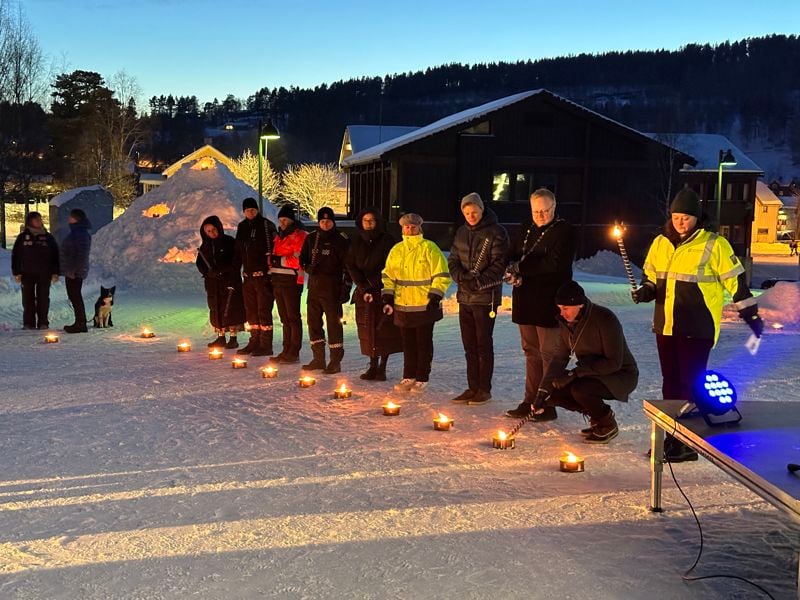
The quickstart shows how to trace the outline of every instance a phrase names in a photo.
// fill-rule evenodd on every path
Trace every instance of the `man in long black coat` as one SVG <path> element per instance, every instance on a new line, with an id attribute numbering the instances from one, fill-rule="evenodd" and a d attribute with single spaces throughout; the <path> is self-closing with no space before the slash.
<path id="1" fill-rule="evenodd" d="M 69 213 L 68 223 L 70 232 L 62 242 L 60 250 L 60 266 L 65 279 L 65 285 L 68 298 L 73 308 L 75 319 L 73 324 L 64 327 L 64 331 L 68 333 L 88 332 L 84 301 L 82 295 L 82 285 L 89 272 L 89 261 L 91 249 L 91 225 L 83 209 L 76 208 Z"/>
<path id="2" fill-rule="evenodd" d="M 59 277 L 59 250 L 55 239 L 46 229 L 43 224 L 41 214 L 37 212 L 31 212 L 26 216 L 24 228 L 15 241 L 12 252 L 12 272 L 17 282 L 21 284 L 23 308 L 23 325 L 25 329 L 45 329 L 49 327 L 49 320 L 48 316 L 50 300 L 49 296 L 51 283 L 57 282 Z"/>

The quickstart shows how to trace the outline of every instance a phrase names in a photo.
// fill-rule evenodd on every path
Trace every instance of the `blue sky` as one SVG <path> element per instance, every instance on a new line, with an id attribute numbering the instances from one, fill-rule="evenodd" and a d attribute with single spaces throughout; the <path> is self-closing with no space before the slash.
<path id="1" fill-rule="evenodd" d="M 449 62 L 470 63 L 539 58 L 611 50 L 677 48 L 688 43 L 714 43 L 776 33 L 797 33 L 800 28 L 800 3 L 793 0 L 746 2 L 737 0 L 652 2 L 643 0 L 576 1 L 440 0 L 393 2 L 379 1 L 249 0 L 18 0 L 43 48 L 59 71 L 79 69 L 96 71 L 108 77 L 121 69 L 136 77 L 146 99 L 155 94 L 196 95 L 202 102 L 231 94 L 244 98 L 263 86 L 307 87 L 342 79 L 418 70 Z"/>

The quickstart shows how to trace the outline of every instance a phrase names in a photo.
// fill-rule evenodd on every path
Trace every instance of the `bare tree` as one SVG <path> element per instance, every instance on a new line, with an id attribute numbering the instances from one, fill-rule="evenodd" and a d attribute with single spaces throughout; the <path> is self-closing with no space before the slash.
<path id="1" fill-rule="evenodd" d="M 249 185 L 255 190 L 258 191 L 259 165 L 258 156 L 254 155 L 249 149 L 245 149 L 244 153 L 239 157 L 233 160 L 234 166 L 234 175 Z M 279 174 L 274 171 L 268 161 L 264 159 L 262 174 L 262 189 L 265 198 L 273 202 L 277 201 L 280 195 L 281 187 L 281 179 Z"/>
<path id="2" fill-rule="evenodd" d="M 284 199 L 296 205 L 300 211 L 310 216 L 315 216 L 320 207 L 337 203 L 337 189 L 339 182 L 339 175 L 335 165 L 329 164 L 307 163 L 309 164 L 291 165 L 283 177 L 282 195 Z"/>
<path id="3" fill-rule="evenodd" d="M 656 140 L 665 146 L 662 153 L 660 153 L 657 162 L 657 173 L 659 190 L 658 203 L 658 207 L 662 214 L 665 218 L 669 216 L 669 206 L 673 197 L 676 192 L 676 177 L 677 172 L 682 165 L 677 164 L 681 153 L 678 149 L 678 144 L 680 140 L 680 135 L 676 133 L 659 133 L 654 136 Z"/>
<path id="4" fill-rule="evenodd" d="M 44 103 L 48 87 L 44 54 L 25 17 L 21 6 L 6 0 L 0 0 L 0 98 L 15 104 L 22 104 L 29 102 Z"/>

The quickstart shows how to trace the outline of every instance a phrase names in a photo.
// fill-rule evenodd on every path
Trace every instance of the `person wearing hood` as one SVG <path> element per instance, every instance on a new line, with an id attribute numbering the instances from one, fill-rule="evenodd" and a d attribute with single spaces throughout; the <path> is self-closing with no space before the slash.
<path id="1" fill-rule="evenodd" d="M 273 319 L 274 293 L 269 273 L 270 263 L 276 232 L 275 226 L 260 214 L 257 200 L 249 197 L 243 200 L 243 211 L 245 218 L 238 225 L 235 240 L 244 278 L 243 295 L 246 318 L 250 326 L 250 338 L 247 345 L 236 352 L 239 354 L 251 354 L 255 356 L 269 356 L 273 354 Z"/>
<path id="2" fill-rule="evenodd" d="M 433 357 L 433 329 L 435 323 L 443 318 L 441 302 L 452 281 L 449 274 L 447 261 L 437 244 L 424 238 L 422 234 L 423 219 L 419 214 L 407 213 L 400 218 L 399 222 L 402 228 L 403 240 L 394 246 L 387 257 L 382 276 L 383 289 L 381 298 L 385 315 L 394 315 L 394 323 L 400 328 L 404 355 L 403 379 L 394 386 L 395 391 L 408 392 L 423 392 L 428 384 Z"/>
<path id="3" fill-rule="evenodd" d="M 382 217 L 375 207 L 363 209 L 356 217 L 356 225 L 358 233 L 351 241 L 346 262 L 348 270 L 356 288 L 353 298 L 356 310 L 356 321 L 361 351 L 370 361 L 368 368 L 359 378 L 366 380 L 385 381 L 388 358 L 390 354 L 402 352 L 402 343 L 400 333 L 393 321 L 382 314 L 380 301 L 382 286 L 381 275 L 389 253 L 397 240 L 386 231 Z"/>
<path id="4" fill-rule="evenodd" d="M 84 211 L 80 209 L 74 209 L 69 213 L 68 222 L 70 232 L 62 242 L 60 264 L 62 273 L 65 278 L 66 292 L 73 309 L 75 318 L 73 324 L 64 327 L 64 331 L 68 333 L 88 332 L 84 303 L 82 295 L 82 285 L 89 272 L 89 261 L 91 246 L 91 225 Z"/>
<path id="5" fill-rule="evenodd" d="M 491 387 L 494 363 L 493 332 L 497 309 L 502 300 L 502 280 L 509 248 L 509 237 L 505 228 L 499 224 L 495 213 L 489 208 L 485 208 L 480 195 L 474 192 L 463 196 L 460 207 L 466 223 L 460 226 L 456 232 L 448 260 L 450 275 L 457 285 L 457 300 L 459 304 L 459 322 L 467 369 L 467 389 L 454 398 L 452 402 L 474 405 L 483 404 L 491 400 Z"/>
<path id="6" fill-rule="evenodd" d="M 319 229 L 309 234 L 304 241 L 301 251 L 300 264 L 308 275 L 307 317 L 311 348 L 313 354 L 311 362 L 301 368 L 309 370 L 322 370 L 327 374 L 334 374 L 341 371 L 341 361 L 344 355 L 342 318 L 343 314 L 342 305 L 350 300 L 351 281 L 345 265 L 345 260 L 349 245 L 349 238 L 337 229 L 333 210 L 328 207 L 321 207 L 317 214 Z M 330 361 L 326 366 L 325 359 L 325 330 L 323 326 L 323 314 L 328 328 L 328 344 L 330 348 Z"/>
<path id="7" fill-rule="evenodd" d="M 45 329 L 49 327 L 50 286 L 59 280 L 59 250 L 55 239 L 44 227 L 41 214 L 37 212 L 29 212 L 25 219 L 25 226 L 16 239 L 12 251 L 12 273 L 16 281 L 21 284 L 23 311 L 23 329 Z"/>
<path id="8" fill-rule="evenodd" d="M 629 349 L 619 320 L 611 310 L 591 302 L 580 285 L 572 280 L 558 289 L 555 295 L 555 302 L 558 308 L 559 335 L 570 351 L 572 360 L 576 361 L 573 368 L 567 369 L 553 362 L 544 381 L 544 387 L 539 389 L 534 404 L 536 410 L 556 406 L 583 414 L 589 421 L 589 427 L 580 430 L 585 442 L 592 444 L 605 444 L 618 435 L 618 427 L 613 410 L 604 400 L 611 399 L 626 402 L 638 383 L 639 372 L 636 362 Z"/>
<path id="9" fill-rule="evenodd" d="M 290 364 L 299 362 L 299 355 L 302 345 L 303 330 L 300 306 L 304 280 L 304 273 L 300 263 L 301 250 L 307 234 L 291 205 L 285 204 L 280 208 L 278 215 L 279 224 L 270 261 L 270 276 L 283 332 L 282 351 L 276 356 L 270 362 Z"/>
<path id="10" fill-rule="evenodd" d="M 202 241 L 196 261 L 196 266 L 203 277 L 209 311 L 209 320 L 217 335 L 216 339 L 209 343 L 209 347 L 217 346 L 233 349 L 238 347 L 237 332 L 242 330 L 245 319 L 239 257 L 236 251 L 236 243 L 234 238 L 225 234 L 221 220 L 215 215 L 211 215 L 202 222 L 200 232 Z M 226 331 L 230 331 L 230 340 L 226 341 Z"/>
<path id="11" fill-rule="evenodd" d="M 757 302 L 747 285 L 745 270 L 726 238 L 704 228 L 705 219 L 700 199 L 696 192 L 687 188 L 677 192 L 670 206 L 671 214 L 663 233 L 652 242 L 645 259 L 641 286 L 631 292 L 634 303 L 655 301 L 653 325 L 662 375 L 662 394 L 664 399 L 691 400 L 693 384 L 707 369 L 710 353 L 718 338 L 725 291 L 729 293 L 738 312 L 757 338 L 762 335 L 764 324 L 758 313 Z M 697 461 L 698 454 L 668 434 L 665 443 L 665 459 L 670 462 Z"/>

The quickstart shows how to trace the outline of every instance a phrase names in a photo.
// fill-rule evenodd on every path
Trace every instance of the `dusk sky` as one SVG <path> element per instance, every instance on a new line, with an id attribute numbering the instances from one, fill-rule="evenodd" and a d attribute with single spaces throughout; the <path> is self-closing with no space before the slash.
<path id="1" fill-rule="evenodd" d="M 283 2 L 242 0 L 19 0 L 34 32 L 57 72 L 78 69 L 97 71 L 107 77 L 122 69 L 137 78 L 145 99 L 157 94 L 197 95 L 201 103 L 231 94 L 244 99 L 262 86 L 309 87 L 352 77 L 375 76 L 422 69 L 449 62 L 471 63 L 544 58 L 584 52 L 595 53 L 612 50 L 677 48 L 688 43 L 714 43 L 775 33 L 796 34 L 800 28 L 800 1 L 780 0 L 708 2 L 694 1 L 649 2 L 644 0 L 584 1 L 536 1 L 409 0 L 405 2 L 289 0 Z"/>

